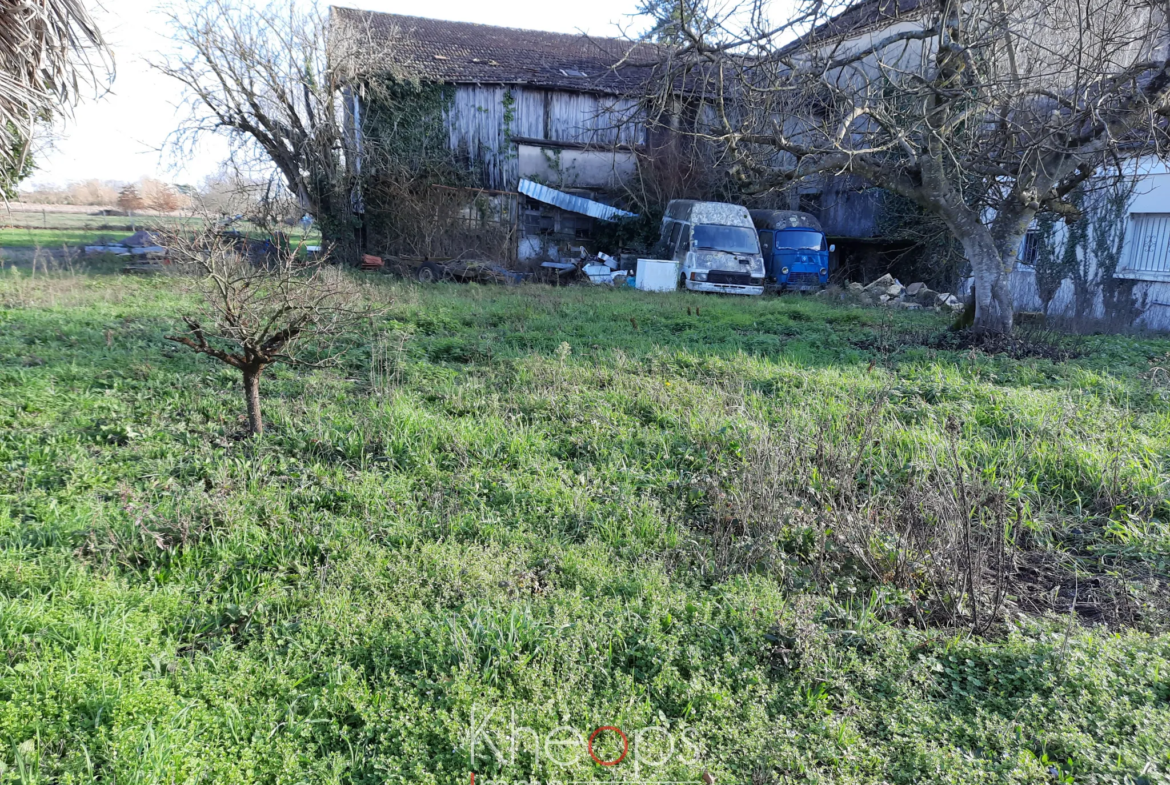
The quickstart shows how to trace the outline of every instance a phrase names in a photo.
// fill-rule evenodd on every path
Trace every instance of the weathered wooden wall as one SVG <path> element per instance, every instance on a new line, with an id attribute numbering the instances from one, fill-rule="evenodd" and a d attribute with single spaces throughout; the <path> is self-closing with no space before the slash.
<path id="1" fill-rule="evenodd" d="M 860 178 L 848 175 L 828 177 L 820 193 L 819 218 L 826 234 L 831 237 L 864 238 L 874 238 L 878 236 L 878 217 L 881 206 L 881 195 L 878 190 L 867 186 Z"/>
<path id="2" fill-rule="evenodd" d="M 502 190 L 515 190 L 519 177 L 516 145 L 509 140 L 515 137 L 603 145 L 644 143 L 644 126 L 635 120 L 637 104 L 634 100 L 580 93 L 504 86 L 458 85 L 447 110 L 446 121 L 451 147 L 477 172 L 481 187 Z"/>

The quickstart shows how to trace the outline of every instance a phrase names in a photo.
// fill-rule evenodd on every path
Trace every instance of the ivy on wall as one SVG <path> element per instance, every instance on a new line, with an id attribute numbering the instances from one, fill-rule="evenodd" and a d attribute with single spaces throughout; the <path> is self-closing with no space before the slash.
<path id="1" fill-rule="evenodd" d="M 450 149 L 445 121 L 446 114 L 454 95 L 454 87 L 386 78 L 364 84 L 362 128 L 366 174 L 372 178 L 392 177 L 397 180 L 421 180 L 450 185 L 467 184 L 469 179 L 466 169 Z"/>
<path id="2" fill-rule="evenodd" d="M 439 258 L 472 255 L 506 262 L 514 252 L 515 208 L 512 198 L 475 190 L 480 181 L 466 154 L 451 148 L 448 121 L 456 87 L 388 78 L 364 85 L 362 196 L 366 249 L 375 254 Z"/>
<path id="3" fill-rule="evenodd" d="M 1136 187 L 1135 178 L 1120 178 L 1076 191 L 1070 195 L 1070 202 L 1080 210 L 1080 218 L 1060 228 L 1060 220 L 1054 215 L 1043 215 L 1037 221 L 1034 269 L 1038 294 L 1046 315 L 1059 291 L 1068 282 L 1072 288 L 1072 308 L 1068 315 L 1077 320 L 1090 319 L 1095 315 L 1099 301 L 1106 320 L 1128 326 L 1142 314 L 1142 305 L 1134 299 L 1134 281 L 1114 278 L 1123 253 L 1130 204 Z"/>

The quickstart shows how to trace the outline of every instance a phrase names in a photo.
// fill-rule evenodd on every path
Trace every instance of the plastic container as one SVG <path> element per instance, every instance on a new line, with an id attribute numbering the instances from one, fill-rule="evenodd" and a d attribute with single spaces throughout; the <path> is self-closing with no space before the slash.
<path id="1" fill-rule="evenodd" d="M 636 288 L 645 291 L 654 291 L 661 292 L 674 291 L 678 289 L 680 270 L 680 263 L 676 261 L 648 259 L 637 259 Z"/>

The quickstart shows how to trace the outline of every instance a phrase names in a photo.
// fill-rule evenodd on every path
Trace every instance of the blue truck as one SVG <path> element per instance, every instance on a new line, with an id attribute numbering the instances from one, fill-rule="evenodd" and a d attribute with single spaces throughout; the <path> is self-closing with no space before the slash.
<path id="1" fill-rule="evenodd" d="M 817 289 L 828 285 L 829 254 L 836 247 L 828 245 L 826 237 L 817 219 L 808 213 L 784 210 L 751 210 L 750 215 L 757 230 L 769 284 L 779 289 L 802 290 Z"/>

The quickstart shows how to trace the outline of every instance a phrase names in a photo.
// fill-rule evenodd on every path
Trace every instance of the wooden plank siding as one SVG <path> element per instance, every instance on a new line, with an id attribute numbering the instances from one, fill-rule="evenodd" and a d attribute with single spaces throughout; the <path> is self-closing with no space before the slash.
<path id="1" fill-rule="evenodd" d="M 483 187 L 499 190 L 516 190 L 519 178 L 516 149 L 511 139 L 516 137 L 554 141 L 596 144 L 602 147 L 618 144 L 632 145 L 645 143 L 644 124 L 635 120 L 637 101 L 612 96 L 554 90 L 488 85 L 457 85 L 445 117 L 451 146 L 477 174 Z"/>

